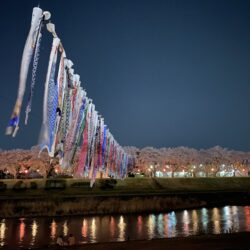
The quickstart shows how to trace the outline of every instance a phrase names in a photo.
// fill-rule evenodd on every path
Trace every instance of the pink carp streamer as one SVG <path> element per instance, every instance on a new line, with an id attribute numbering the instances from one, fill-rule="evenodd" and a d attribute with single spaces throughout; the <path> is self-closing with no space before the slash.
<path id="1" fill-rule="evenodd" d="M 104 122 L 104 118 L 99 115 L 91 99 L 87 97 L 87 93 L 81 86 L 80 76 L 74 73 L 73 64 L 71 60 L 67 59 L 65 51 L 61 41 L 57 36 L 54 24 L 47 22 L 47 30 L 53 34 L 53 40 L 45 83 L 44 95 L 42 128 L 40 134 L 40 144 L 41 150 L 46 149 L 51 158 L 58 158 L 62 169 L 73 174 L 76 178 L 89 178 L 91 187 L 95 182 L 96 178 L 101 177 L 124 178 L 127 173 L 127 169 L 129 161 L 129 157 L 124 151 L 122 147 L 116 141 Z M 43 17 L 43 11 L 39 8 L 34 8 L 33 13 L 31 29 L 24 50 L 21 66 L 18 97 L 7 134 L 13 134 L 12 128 L 18 126 L 21 107 L 29 66 L 34 49 L 34 45 L 36 45 L 33 66 L 31 89 L 31 96 L 26 111 L 26 122 L 31 108 L 31 103 L 39 54 L 39 47 L 41 36 L 42 21 L 48 20 Z M 57 66 L 58 53 L 61 56 Z"/>

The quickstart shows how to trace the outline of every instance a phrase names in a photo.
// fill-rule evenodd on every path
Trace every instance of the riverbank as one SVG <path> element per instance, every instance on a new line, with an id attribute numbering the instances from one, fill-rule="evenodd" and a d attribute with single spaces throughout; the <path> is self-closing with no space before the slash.
<path id="1" fill-rule="evenodd" d="M 45 250 L 43 249 L 56 250 L 60 249 L 64 250 L 68 249 L 83 250 L 127 250 L 125 249 L 134 250 L 149 250 L 153 249 L 162 250 L 202 250 L 239 250 L 237 249 L 246 250 L 250 250 L 250 233 L 229 233 L 231 234 L 209 235 L 192 236 L 186 237 L 181 237 L 164 239 L 142 240 L 135 240 L 123 242 L 117 242 L 97 243 L 85 244 L 72 247 L 64 247 L 58 248 L 55 246 L 48 246 L 41 248 L 36 248 L 36 250 Z M 2 250 L 11 250 L 6 245 Z"/>
<path id="2" fill-rule="evenodd" d="M 245 177 L 243 178 L 144 178 L 140 179 L 134 178 L 129 178 L 115 181 L 110 179 L 97 180 L 93 188 L 89 188 L 89 180 L 72 179 L 36 180 L 7 180 L 2 182 L 5 188 L 0 191 L 0 213 L 2 218 L 21 217 L 54 216 L 88 215 L 99 214 L 116 214 L 160 212 L 182 209 L 229 205 L 250 205 L 250 178 Z"/>

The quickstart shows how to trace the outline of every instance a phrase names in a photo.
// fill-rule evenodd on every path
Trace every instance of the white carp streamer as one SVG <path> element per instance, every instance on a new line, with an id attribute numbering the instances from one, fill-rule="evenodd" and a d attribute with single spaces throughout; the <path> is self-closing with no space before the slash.
<path id="1" fill-rule="evenodd" d="M 45 83 L 43 109 L 43 117 L 42 126 L 40 134 L 40 144 L 41 150 L 46 149 L 51 158 L 58 158 L 62 169 L 71 171 L 75 177 L 90 178 L 90 185 L 93 186 L 96 178 L 100 176 L 104 177 L 123 178 L 126 176 L 130 157 L 124 151 L 114 138 L 105 124 L 103 119 L 96 110 L 92 100 L 87 97 L 87 93 L 81 86 L 80 76 L 74 73 L 73 64 L 71 60 L 67 59 L 66 54 L 61 41 L 57 36 L 54 23 L 47 23 L 47 30 L 53 34 L 53 40 Z M 25 45 L 21 66 L 18 96 L 8 129 L 6 134 L 13 134 L 13 128 L 18 128 L 21 106 L 25 89 L 27 76 L 30 62 L 35 48 L 35 55 L 34 57 L 30 98 L 26 110 L 26 123 L 31 109 L 31 104 L 35 82 L 36 70 L 38 61 L 42 22 L 44 13 L 48 16 L 48 12 L 43 12 L 40 8 L 34 8 L 30 32 Z M 57 66 L 58 54 L 60 54 L 59 64 Z M 79 150 L 78 162 L 76 156 Z"/>
<path id="2" fill-rule="evenodd" d="M 37 38 L 38 40 L 40 30 L 40 26 L 43 19 L 43 12 L 40 8 L 34 7 L 33 11 L 30 30 L 27 38 L 23 52 L 20 71 L 19 80 L 19 84 L 18 93 L 16 101 L 11 117 L 11 119 L 8 126 L 6 130 L 6 134 L 15 136 L 16 133 L 19 127 L 18 126 L 20 118 L 20 113 L 22 105 L 24 93 L 25 93 L 27 76 L 28 74 L 29 66 L 35 49 Z"/>

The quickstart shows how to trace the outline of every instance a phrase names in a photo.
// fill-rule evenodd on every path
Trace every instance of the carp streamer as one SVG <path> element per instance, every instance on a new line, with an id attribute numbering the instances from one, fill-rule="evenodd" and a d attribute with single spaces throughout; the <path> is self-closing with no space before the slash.
<path id="1" fill-rule="evenodd" d="M 55 25 L 48 21 L 51 17 L 50 13 L 39 8 L 35 7 L 33 11 L 30 30 L 24 47 L 21 64 L 17 99 L 6 132 L 7 135 L 15 136 L 19 127 L 20 115 L 23 99 L 25 93 L 27 77 L 29 72 L 29 66 L 33 56 L 33 66 L 31 76 L 31 81 L 30 92 L 26 109 L 25 125 L 27 124 L 29 112 L 31 111 L 32 99 L 34 91 L 37 70 L 40 53 L 40 46 L 42 35 L 42 29 L 46 25 L 48 31 L 53 35 L 53 39 L 45 82 L 43 105 L 43 118 L 39 141 L 41 151 L 46 149 L 51 158 L 58 157 L 60 166 L 63 170 L 71 172 L 76 178 L 86 178 L 90 179 L 90 186 L 94 184 L 96 178 L 103 177 L 123 178 L 126 176 L 129 157 L 115 139 L 104 122 L 104 118 L 100 116 L 96 110 L 92 100 L 87 97 L 87 93 L 81 86 L 80 76 L 74 73 L 73 62 L 67 58 L 61 41 L 58 37 L 55 31 Z"/>

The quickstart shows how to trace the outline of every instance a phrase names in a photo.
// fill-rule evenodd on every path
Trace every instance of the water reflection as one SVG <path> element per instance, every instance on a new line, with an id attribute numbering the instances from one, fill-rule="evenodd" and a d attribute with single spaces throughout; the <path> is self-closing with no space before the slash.
<path id="1" fill-rule="evenodd" d="M 155 223 L 155 215 L 149 215 L 148 222 L 148 238 L 150 239 L 154 238 L 155 234 L 154 235 Z"/>
<path id="2" fill-rule="evenodd" d="M 82 231 L 82 237 L 85 239 L 87 236 L 87 224 L 88 226 L 87 221 L 86 219 L 83 219 L 81 233 Z"/>
<path id="3" fill-rule="evenodd" d="M 36 237 L 38 230 L 38 226 L 36 220 L 33 220 L 33 222 L 31 226 L 31 230 L 32 230 L 31 234 L 32 236 L 31 245 L 34 245 Z"/>
<path id="4" fill-rule="evenodd" d="M 196 210 L 193 210 L 192 213 L 192 217 L 193 229 L 193 233 L 196 234 L 198 233 L 198 215 Z"/>
<path id="5" fill-rule="evenodd" d="M 201 210 L 202 214 L 202 219 L 201 217 L 202 223 L 202 229 L 205 234 L 207 231 L 208 217 L 208 210 L 206 208 L 202 208 L 202 212 Z"/>
<path id="6" fill-rule="evenodd" d="M 61 234 L 67 237 L 69 233 L 73 233 L 78 243 L 89 242 L 122 241 L 126 240 L 128 236 L 132 239 L 147 239 L 167 237 L 186 236 L 198 234 L 202 231 L 204 233 L 210 233 L 218 234 L 228 232 L 250 231 L 250 206 L 241 207 L 239 206 L 226 206 L 221 208 L 205 209 L 207 208 L 180 211 L 167 213 L 143 215 L 120 215 L 106 216 L 70 217 L 52 219 L 48 218 L 19 219 L 18 221 L 10 219 L 4 219 L 0 220 L 0 247 L 4 245 L 8 245 L 10 249 L 18 249 L 19 247 L 28 248 L 40 248 L 47 244 L 55 244 L 56 237 Z"/>
<path id="7" fill-rule="evenodd" d="M 19 230 L 19 243 L 22 243 L 24 238 L 25 232 L 25 226 L 24 219 L 22 218 L 20 219 Z"/>
<path id="8" fill-rule="evenodd" d="M 65 238 L 68 234 L 69 229 L 68 228 L 67 220 L 66 220 L 63 225 L 63 235 Z"/>
<path id="9" fill-rule="evenodd" d="M 233 228 L 234 232 L 238 232 L 239 230 L 239 217 L 238 208 L 237 206 L 233 206 L 232 209 L 232 213 L 233 219 L 232 224 L 234 228 L 234 230 Z"/>
<path id="10" fill-rule="evenodd" d="M 214 228 L 213 233 L 215 234 L 219 234 L 221 231 L 220 218 L 219 209 L 217 208 L 213 208 L 212 213 L 212 219 L 214 224 Z"/>
<path id="11" fill-rule="evenodd" d="M 115 232 L 115 220 L 113 216 L 111 216 L 110 221 L 110 229 L 111 237 L 114 238 Z"/>
<path id="12" fill-rule="evenodd" d="M 138 216 L 137 219 L 137 232 L 138 236 L 140 236 L 142 232 L 142 228 L 143 224 L 142 226 L 143 223 L 142 216 Z"/>
<path id="13" fill-rule="evenodd" d="M 184 235 L 187 236 L 189 235 L 189 221 L 190 223 L 189 215 L 187 211 L 188 210 L 184 210 L 182 219 L 183 225 L 183 227 Z"/>
<path id="14" fill-rule="evenodd" d="M 250 207 L 244 207 L 245 218 L 245 222 L 246 230 L 249 231 L 250 231 Z"/>
<path id="15" fill-rule="evenodd" d="M 163 215 L 161 214 L 159 214 L 157 218 L 157 231 L 159 235 L 159 237 L 164 237 L 164 224 Z"/>
<path id="16" fill-rule="evenodd" d="M 124 221 L 124 217 L 122 216 L 120 216 L 118 227 L 119 228 L 119 232 L 118 241 L 124 241 L 125 239 L 125 233 L 126 223 Z"/>
<path id="17" fill-rule="evenodd" d="M 174 211 L 170 213 L 168 217 L 169 217 L 168 224 L 168 230 L 169 232 L 168 237 L 175 237 L 177 235 L 176 230 L 176 223 L 177 225 L 176 215 Z"/>
<path id="18" fill-rule="evenodd" d="M 91 227 L 90 234 L 91 242 L 96 242 L 96 222 L 95 218 L 93 218 L 91 223 Z"/>
<path id="19" fill-rule="evenodd" d="M 52 239 L 53 241 L 55 239 L 56 235 L 57 228 L 57 224 L 56 224 L 55 220 L 53 220 L 50 226 L 51 231 L 50 236 Z"/>
<path id="20" fill-rule="evenodd" d="M 232 220 L 230 220 L 230 210 L 229 206 L 227 206 L 222 209 L 223 215 L 223 220 L 225 220 L 225 222 L 224 231 L 226 232 L 231 228 L 232 224 Z"/>
<path id="21" fill-rule="evenodd" d="M 2 219 L 0 225 L 0 246 L 4 246 L 5 242 L 6 225 L 5 220 L 6 219 Z"/>
<path id="22" fill-rule="evenodd" d="M 164 236 L 167 237 L 168 237 L 168 216 L 166 213 L 164 216 Z"/>

